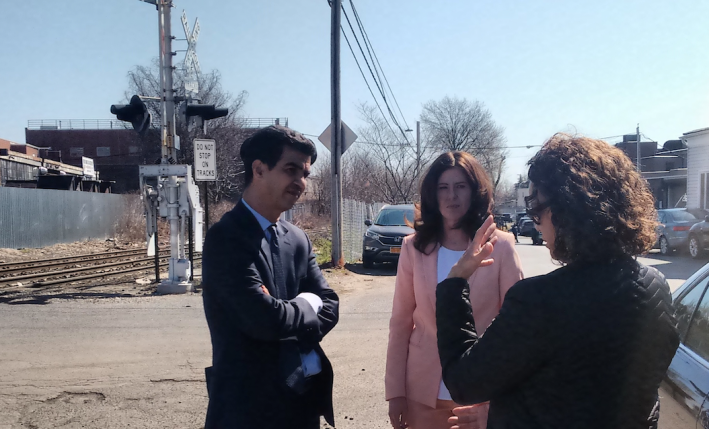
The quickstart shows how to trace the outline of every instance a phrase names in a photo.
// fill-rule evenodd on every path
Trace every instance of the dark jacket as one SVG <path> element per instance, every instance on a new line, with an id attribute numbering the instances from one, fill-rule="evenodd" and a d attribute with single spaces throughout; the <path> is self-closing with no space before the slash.
<path id="1" fill-rule="evenodd" d="M 323 416 L 333 426 L 332 393 L 333 373 L 330 363 L 318 343 L 338 322 L 338 297 L 325 280 L 315 260 L 311 243 L 304 232 L 290 223 L 279 221 L 280 252 L 287 290 L 285 296 L 280 296 L 273 280 L 270 247 L 256 218 L 241 201 L 208 231 L 203 253 L 203 301 L 213 347 L 213 366 L 206 370 L 209 403 L 205 428 L 294 428 L 319 426 L 319 416 Z M 323 372 L 305 379 L 302 373 L 300 354 L 315 350 L 320 357 Z M 302 292 L 312 292 L 323 300 L 323 309 L 317 315 L 306 300 L 295 297 Z M 270 297 L 260 289 L 265 284 Z"/>
<path id="2" fill-rule="evenodd" d="M 679 344 L 669 288 L 663 276 L 654 268 L 643 266 L 630 258 L 618 262 L 602 264 L 571 264 L 546 275 L 522 280 L 509 290 L 497 317 L 480 338 L 476 335 L 466 282 L 462 279 L 447 279 L 437 286 L 438 347 L 443 369 L 443 379 L 455 401 L 462 404 L 471 404 L 490 400 L 488 429 L 511 428 L 592 428 L 645 429 L 655 426 L 657 390 Z"/>

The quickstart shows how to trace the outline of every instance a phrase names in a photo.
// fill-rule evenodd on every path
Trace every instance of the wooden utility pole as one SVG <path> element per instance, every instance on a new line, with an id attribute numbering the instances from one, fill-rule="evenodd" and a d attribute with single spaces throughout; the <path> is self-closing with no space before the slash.
<path id="1" fill-rule="evenodd" d="M 343 240 L 342 231 L 342 177 L 341 160 L 343 141 L 341 114 L 340 81 L 340 54 L 341 0 L 332 0 L 331 5 L 331 133 L 331 162 L 332 184 L 331 206 L 332 218 L 332 247 L 331 256 L 332 264 L 337 267 L 344 267 L 344 258 L 342 244 Z"/>

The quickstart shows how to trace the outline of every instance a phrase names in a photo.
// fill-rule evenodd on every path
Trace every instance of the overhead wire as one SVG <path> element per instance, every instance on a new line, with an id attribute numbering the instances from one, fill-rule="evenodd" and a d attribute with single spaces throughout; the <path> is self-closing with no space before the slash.
<path id="1" fill-rule="evenodd" d="M 390 123 L 386 119 L 386 117 L 377 99 L 374 94 L 370 85 L 361 67 L 356 55 L 355 55 L 354 51 L 345 31 L 344 27 L 341 24 L 341 30 L 349 47 L 354 59 L 361 74 L 368 88 L 370 93 L 376 104 L 383 118 L 390 130 L 396 137 L 396 133 Z"/>
<path id="2" fill-rule="evenodd" d="M 355 6 L 353 0 L 350 0 L 350 4 L 364 41 L 375 69 L 377 72 L 377 76 L 379 76 L 378 70 L 381 70 L 381 74 L 384 78 L 384 82 L 385 82 L 400 114 L 406 128 L 406 129 L 410 129 L 397 100 L 392 90 L 388 80 L 374 49 Z"/>
<path id="3" fill-rule="evenodd" d="M 390 106 L 389 105 L 381 85 L 374 74 L 372 68 L 356 33 L 344 6 L 341 7 L 341 8 L 355 40 L 356 41 L 363 58 L 379 92 L 382 96 L 382 98 L 390 116 L 403 135 L 406 142 L 409 144 L 408 137 L 394 116 Z M 353 54 L 356 60 L 356 56 L 346 35 L 344 36 Z M 384 113 L 380 107 L 384 120 L 388 122 Z M 363 77 L 367 82 L 367 80 L 363 73 Z M 372 95 L 376 102 L 376 97 L 372 94 Z M 391 125 L 389 125 L 390 129 Z M 344 28 L 343 33 L 344 35 Z"/>

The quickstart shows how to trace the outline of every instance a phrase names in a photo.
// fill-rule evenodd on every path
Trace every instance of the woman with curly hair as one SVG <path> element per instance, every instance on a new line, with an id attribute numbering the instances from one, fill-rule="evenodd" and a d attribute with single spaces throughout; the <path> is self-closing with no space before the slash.
<path id="1" fill-rule="evenodd" d="M 477 335 L 475 309 L 470 310 L 470 290 L 466 279 L 493 261 L 496 243 L 492 218 L 488 218 L 461 259 L 451 269 L 447 279 L 437 285 L 437 307 L 438 345 L 445 383 L 457 404 L 471 404 L 490 400 L 488 428 L 656 428 L 659 415 L 658 386 L 679 345 L 668 283 L 656 269 L 642 265 L 635 258 L 651 249 L 655 239 L 656 215 L 649 187 L 623 152 L 599 140 L 557 133 L 529 162 L 530 195 L 527 200 L 527 211 L 546 240 L 552 257 L 563 265 L 549 274 L 521 280 L 509 290 L 498 315 L 482 336 Z M 460 409 L 451 421 L 461 428 L 477 428 L 475 417 Z"/>
<path id="2" fill-rule="evenodd" d="M 398 265 L 390 328 L 386 365 L 385 386 L 391 424 L 395 428 L 430 429 L 449 428 L 448 419 L 453 416 L 452 409 L 458 406 L 451 398 L 445 385 L 441 380 L 441 369 L 436 343 L 435 293 L 437 284 L 447 276 L 451 268 L 464 253 L 476 231 L 491 213 L 493 205 L 492 186 L 486 172 L 474 157 L 464 152 L 447 152 L 438 157 L 432 164 L 422 181 L 421 196 L 414 224 L 415 233 L 404 239 Z M 496 263 L 479 270 L 469 278 L 471 302 L 475 313 L 475 320 L 482 332 L 497 314 L 508 289 L 523 277 L 511 234 L 497 230 L 494 235 L 498 243 L 493 253 Z M 468 410 L 485 422 L 487 411 L 487 405 L 481 405 Z"/>

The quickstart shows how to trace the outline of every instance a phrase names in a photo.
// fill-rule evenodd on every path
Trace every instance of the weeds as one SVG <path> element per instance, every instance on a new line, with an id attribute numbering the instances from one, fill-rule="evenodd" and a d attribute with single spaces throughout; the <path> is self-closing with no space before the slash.
<path id="1" fill-rule="evenodd" d="M 332 244 L 330 240 L 326 238 L 322 237 L 316 237 L 312 240 L 313 244 L 313 252 L 315 253 L 317 265 L 321 265 L 326 263 L 331 260 L 331 254 Z"/>

